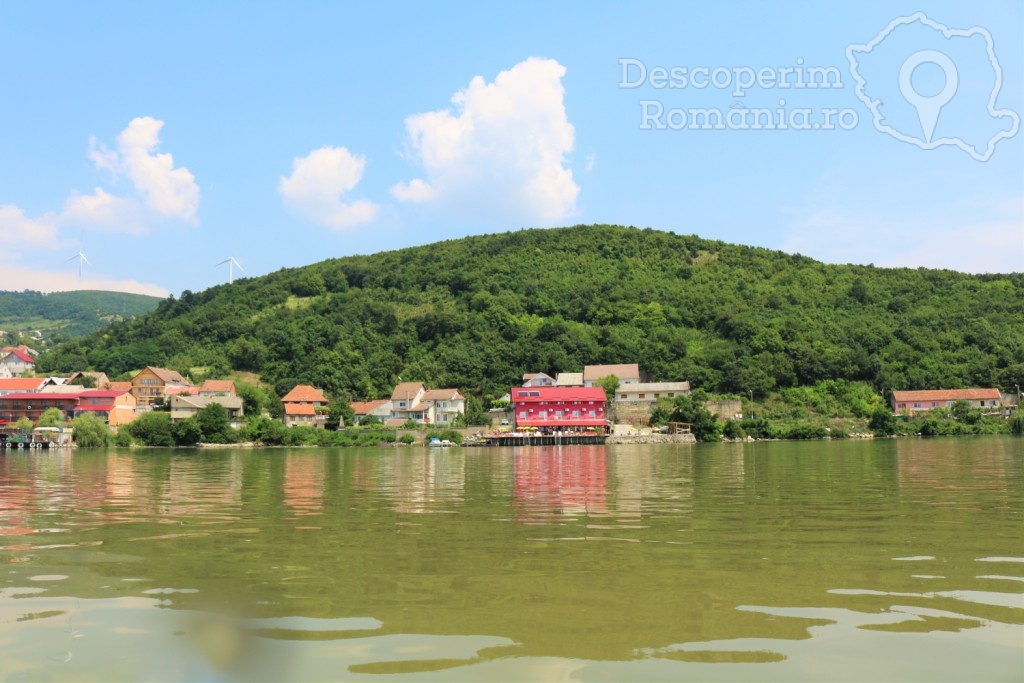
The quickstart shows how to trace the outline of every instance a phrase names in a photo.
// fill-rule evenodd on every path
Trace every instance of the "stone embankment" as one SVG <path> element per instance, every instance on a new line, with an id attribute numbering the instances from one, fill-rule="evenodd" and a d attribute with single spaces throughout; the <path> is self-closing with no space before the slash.
<path id="1" fill-rule="evenodd" d="M 606 444 L 680 444 L 697 443 L 693 434 L 682 434 L 638 433 L 636 434 L 620 434 L 609 436 L 606 441 Z"/>

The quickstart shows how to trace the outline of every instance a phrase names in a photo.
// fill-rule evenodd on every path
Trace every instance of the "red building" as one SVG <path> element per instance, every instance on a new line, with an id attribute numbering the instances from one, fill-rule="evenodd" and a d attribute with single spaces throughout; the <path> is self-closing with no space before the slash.
<path id="1" fill-rule="evenodd" d="M 517 429 L 524 427 L 535 427 L 545 431 L 549 430 L 582 429 L 607 426 L 605 415 L 606 396 L 603 388 L 599 387 L 512 387 L 511 392 L 514 422 Z"/>
<path id="2" fill-rule="evenodd" d="M 80 397 L 76 394 L 15 393 L 14 393 L 0 396 L 0 425 L 12 424 L 25 416 L 35 424 L 45 411 L 51 408 L 58 408 L 67 419 L 71 419 Z"/>

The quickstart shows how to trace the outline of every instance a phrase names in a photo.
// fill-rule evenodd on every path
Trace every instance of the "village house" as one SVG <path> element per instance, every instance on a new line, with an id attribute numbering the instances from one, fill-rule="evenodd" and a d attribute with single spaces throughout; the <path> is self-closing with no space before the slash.
<path id="1" fill-rule="evenodd" d="M 616 377 L 619 381 L 620 386 L 640 383 L 641 378 L 638 364 L 596 365 L 585 366 L 583 374 L 583 386 L 588 387 L 592 387 L 596 381 L 603 378 L 612 376 Z"/>
<path id="2" fill-rule="evenodd" d="M 179 387 L 191 387 L 192 385 L 178 373 L 172 370 L 150 366 L 139 372 L 131 381 L 131 392 L 136 398 L 139 407 L 151 406 L 154 402 L 162 402 L 165 396 L 170 393 L 167 389 L 173 389 Z"/>
<path id="3" fill-rule="evenodd" d="M 326 421 L 328 408 L 328 401 L 321 391 L 309 385 L 297 385 L 281 399 L 284 411 L 284 424 L 289 427 L 300 426 L 306 426 L 324 429 Z"/>
<path id="4" fill-rule="evenodd" d="M 586 429 L 608 426 L 605 415 L 606 396 L 603 387 L 533 387 L 531 388 L 513 388 L 511 392 L 515 429 L 527 427 L 549 430 Z"/>
<path id="5" fill-rule="evenodd" d="M 392 401 L 383 399 L 381 400 L 358 402 L 354 401 L 349 404 L 354 414 L 356 424 L 360 424 L 369 416 L 374 416 L 382 423 L 386 422 L 391 416 L 392 408 Z"/>
<path id="6" fill-rule="evenodd" d="M 422 382 L 404 382 L 396 385 L 391 396 L 391 417 L 385 422 L 389 426 L 400 426 L 410 420 L 422 424 L 449 424 L 454 421 L 457 415 L 465 413 L 465 398 L 455 389 L 443 389 L 427 390 Z"/>
<path id="7" fill-rule="evenodd" d="M 137 402 L 130 390 L 116 391 L 117 390 L 89 389 L 78 394 L 78 403 L 73 410 L 73 416 L 77 418 L 86 413 L 95 415 L 104 421 L 115 432 L 120 425 L 129 423 L 137 417 L 136 408 Z"/>
<path id="8" fill-rule="evenodd" d="M 690 387 L 689 382 L 682 382 L 645 382 L 633 384 L 620 384 L 615 393 L 615 417 L 618 422 L 637 424 L 648 422 L 652 412 L 660 399 L 671 401 L 678 396 L 690 394 Z"/>
<path id="9" fill-rule="evenodd" d="M 542 372 L 538 373 L 529 373 L 523 375 L 523 387 L 544 386 L 555 386 L 555 379 Z"/>
<path id="10" fill-rule="evenodd" d="M 226 409 L 231 426 L 237 430 L 243 422 L 243 400 L 239 397 L 225 394 L 207 395 L 172 395 L 169 400 L 171 422 L 176 422 L 193 417 L 202 409 L 213 403 L 220 404 Z"/>
<path id="11" fill-rule="evenodd" d="M 421 399 L 430 405 L 430 423 L 444 425 L 450 425 L 457 417 L 465 412 L 465 399 L 457 389 L 438 389 L 426 391 Z"/>
<path id="12" fill-rule="evenodd" d="M 20 377 L 33 373 L 35 366 L 35 361 L 29 353 L 18 348 L 12 348 L 0 354 L 0 376 L 11 377 Z"/>
<path id="13" fill-rule="evenodd" d="M 912 416 L 924 412 L 939 408 L 950 408 L 956 401 L 964 401 L 972 408 L 977 408 L 987 412 L 998 412 L 1002 397 L 1000 391 L 994 388 L 984 389 L 975 388 L 973 389 L 938 390 L 904 391 L 893 391 L 890 400 L 891 406 L 895 414 L 908 414 Z"/>

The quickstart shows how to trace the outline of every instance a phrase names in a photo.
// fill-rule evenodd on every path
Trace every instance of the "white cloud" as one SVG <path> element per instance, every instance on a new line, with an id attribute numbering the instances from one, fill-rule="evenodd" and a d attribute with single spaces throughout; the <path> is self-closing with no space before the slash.
<path id="1" fill-rule="evenodd" d="M 155 284 L 143 283 L 133 279 L 119 279 L 93 276 L 88 273 L 88 265 L 81 281 L 78 276 L 77 264 L 68 264 L 69 268 L 66 272 L 6 264 L 0 271 L 0 290 L 20 291 L 26 289 L 44 292 L 81 290 L 80 289 L 127 292 L 164 297 L 168 295 L 167 290 Z"/>
<path id="2" fill-rule="evenodd" d="M 109 170 L 116 176 L 126 175 L 147 206 L 162 215 L 192 223 L 196 222 L 200 191 L 193 175 L 186 167 L 174 167 L 173 155 L 166 153 L 158 153 L 160 142 L 159 134 L 165 122 L 149 117 L 137 117 L 118 135 L 118 151 L 111 151 L 93 138 L 90 139 L 90 156 L 97 168 Z"/>
<path id="3" fill-rule="evenodd" d="M 34 219 L 27 217 L 17 205 L 0 205 L 0 244 L 5 245 L 0 255 L 13 255 L 25 247 L 42 248 L 57 248 L 63 245 L 58 240 L 57 229 L 52 216 L 47 216 L 41 219 Z"/>
<path id="4" fill-rule="evenodd" d="M 493 83 L 486 83 L 480 75 L 473 78 L 468 87 L 452 96 L 453 109 L 415 114 L 406 119 L 409 157 L 422 166 L 426 176 L 392 186 L 391 194 L 401 202 L 436 202 L 486 216 L 498 214 L 548 225 L 574 214 L 579 191 L 566 160 L 574 148 L 574 129 L 566 117 L 562 81 L 567 70 L 555 60 L 530 58 L 499 74 Z"/>
<path id="5" fill-rule="evenodd" d="M 146 222 L 142 208 L 137 201 L 112 195 L 97 186 L 93 194 L 83 195 L 74 191 L 67 198 L 64 209 L 58 218 L 59 224 L 72 226 L 139 234 L 145 232 Z"/>
<path id="6" fill-rule="evenodd" d="M 292 176 L 280 178 L 278 190 L 287 205 L 311 221 L 333 229 L 347 229 L 373 220 L 377 212 L 377 204 L 362 199 L 351 203 L 344 203 L 341 198 L 361 181 L 367 158 L 353 154 L 343 147 L 324 147 L 313 151 L 305 157 L 294 158 Z"/>

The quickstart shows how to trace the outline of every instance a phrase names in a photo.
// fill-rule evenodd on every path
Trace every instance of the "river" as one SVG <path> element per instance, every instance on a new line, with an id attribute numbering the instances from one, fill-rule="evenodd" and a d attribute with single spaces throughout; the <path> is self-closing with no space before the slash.
<path id="1" fill-rule="evenodd" d="M 0 470 L 0 681 L 925 681 L 1021 681 L 1024 677 L 1024 439 L 986 438 L 498 449 L 87 450 L 1 454 Z"/>

